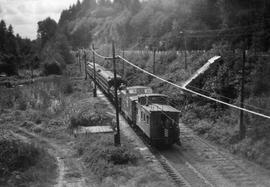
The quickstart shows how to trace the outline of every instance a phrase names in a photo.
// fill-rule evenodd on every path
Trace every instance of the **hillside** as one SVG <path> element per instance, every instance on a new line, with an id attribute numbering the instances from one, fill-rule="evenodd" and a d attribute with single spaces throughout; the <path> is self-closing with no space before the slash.
<path id="1" fill-rule="evenodd" d="M 238 1 L 216 0 L 212 1 L 208 0 L 199 1 L 191 0 L 171 0 L 167 1 L 163 0 L 150 0 L 141 2 L 138 0 L 116 0 L 112 3 L 107 0 L 98 1 L 98 5 L 95 0 L 84 0 L 81 2 L 79 1 L 68 9 L 63 11 L 60 18 L 59 23 L 63 31 L 68 37 L 71 42 L 73 47 L 87 47 L 90 41 L 94 41 L 101 44 L 107 43 L 113 38 L 117 43 L 119 48 L 135 47 L 140 48 L 147 46 L 150 48 L 156 47 L 162 49 L 184 49 L 183 38 L 188 36 L 187 46 L 190 50 L 195 49 L 207 49 L 211 48 L 213 43 L 226 40 L 231 43 L 234 47 L 238 47 L 243 39 L 243 34 L 248 34 L 248 40 L 256 42 L 256 48 L 266 51 L 269 47 L 269 34 L 266 29 L 269 29 L 269 9 L 270 3 L 262 0 L 258 1 Z M 225 34 L 221 32 L 215 33 L 208 31 L 215 29 L 227 29 L 229 28 L 238 28 L 238 30 L 231 30 Z M 201 31 L 197 35 L 189 31 Z M 239 28 L 249 26 L 254 28 L 247 28 L 243 28 L 239 30 Z"/>
<path id="2" fill-rule="evenodd" d="M 197 91 L 239 106 L 242 75 L 243 50 L 245 50 L 246 60 L 245 67 L 244 96 L 246 108 L 269 115 L 270 101 L 269 95 L 270 89 L 269 77 L 270 73 L 269 57 L 270 27 L 270 2 L 261 0 L 257 1 L 239 1 L 217 0 L 213 1 L 207 0 L 198 1 L 182 0 L 150 0 L 146 1 L 130 0 L 126 1 L 116 0 L 112 3 L 105 0 L 101 0 L 97 3 L 93 0 L 84 0 L 72 6 L 68 10 L 64 10 L 58 23 L 62 33 L 66 35 L 73 49 L 88 48 L 90 43 L 94 43 L 103 54 L 110 54 L 110 41 L 115 40 L 118 49 L 128 51 L 125 55 L 131 61 L 152 72 L 153 57 L 152 50 L 167 51 L 156 56 L 156 73 L 170 81 L 180 84 L 187 79 L 210 58 L 216 55 L 221 55 L 224 63 L 219 66 L 216 71 L 211 72 L 191 88 Z M 269 129 L 268 120 L 248 114 L 244 115 L 244 122 L 247 127 L 247 138 L 243 140 L 238 138 L 239 130 L 238 126 L 239 120 L 239 112 L 224 106 L 198 98 L 183 95 L 172 87 L 136 71 L 130 67 L 126 67 L 125 74 L 121 74 L 128 80 L 130 85 L 144 84 L 153 87 L 155 91 L 167 94 L 172 98 L 172 102 L 183 111 L 182 121 L 187 124 L 204 137 L 225 146 L 234 152 L 239 153 L 262 164 L 268 163 L 265 167 L 270 167 L 267 157 L 269 151 L 267 147 Z M 188 69 L 184 68 L 184 55 L 183 50 L 188 50 Z M 98 62 L 110 68 L 110 64 L 100 61 Z M 141 53 L 131 52 L 135 50 L 143 52 Z"/>

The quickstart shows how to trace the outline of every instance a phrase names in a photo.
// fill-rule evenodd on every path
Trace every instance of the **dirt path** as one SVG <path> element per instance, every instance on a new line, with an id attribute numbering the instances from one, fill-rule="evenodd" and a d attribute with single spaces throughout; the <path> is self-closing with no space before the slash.
<path id="1" fill-rule="evenodd" d="M 39 136 L 22 128 L 16 128 L 13 133 L 19 138 L 24 141 L 28 141 L 36 143 L 47 149 L 49 153 L 57 159 L 58 169 L 58 176 L 56 182 L 55 187 L 93 187 L 97 186 L 94 177 L 90 178 L 85 176 L 85 170 L 82 161 L 76 157 L 74 150 L 72 148 L 72 142 L 67 143 L 64 141 L 59 141 L 53 140 Z"/>

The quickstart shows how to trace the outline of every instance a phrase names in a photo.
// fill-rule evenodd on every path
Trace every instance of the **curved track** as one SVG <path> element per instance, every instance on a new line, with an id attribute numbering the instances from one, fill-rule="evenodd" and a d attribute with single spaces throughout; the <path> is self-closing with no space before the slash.
<path id="1" fill-rule="evenodd" d="M 180 124 L 181 134 L 181 138 L 183 146 L 181 147 L 174 146 L 168 150 L 162 151 L 162 153 L 178 170 L 185 177 L 188 182 L 191 181 L 193 182 L 193 186 L 238 186 L 248 187 L 261 186 L 270 186 L 269 178 L 270 174 L 269 172 L 254 164 L 244 160 L 232 155 L 224 150 L 220 149 L 194 134 L 193 131 L 188 128 L 182 124 Z M 192 173 L 197 173 L 197 177 L 201 178 L 205 182 L 200 184 L 200 181 L 193 177 L 192 177 L 191 173 L 188 173 L 187 167 L 194 171 Z"/>
<path id="2" fill-rule="evenodd" d="M 241 186 L 246 187 L 263 186 L 270 186 L 269 175 L 266 171 L 254 167 L 255 164 L 249 163 L 243 165 L 244 161 L 231 155 L 221 150 L 194 134 L 193 131 L 182 124 L 180 124 L 180 129 L 181 133 L 180 136 L 183 145 L 180 147 L 175 145 L 168 149 L 164 150 L 158 150 L 154 148 L 151 148 L 140 132 L 136 133 L 143 141 L 159 162 L 173 181 L 178 186 L 207 187 L 221 186 L 228 187 L 236 187 Z M 120 116 L 121 126 L 126 126 L 127 122 Z M 100 92 L 97 94 L 105 100 L 105 96 Z M 260 174 L 252 172 L 252 167 L 254 172 L 260 170 Z M 109 102 L 106 98 L 108 105 Z"/>

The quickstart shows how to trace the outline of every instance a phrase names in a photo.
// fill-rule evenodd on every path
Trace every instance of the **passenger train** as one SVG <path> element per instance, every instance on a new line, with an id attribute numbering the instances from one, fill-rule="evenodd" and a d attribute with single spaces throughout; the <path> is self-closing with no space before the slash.
<path id="1" fill-rule="evenodd" d="M 160 146 L 166 146 L 171 145 L 176 143 L 179 144 L 180 142 L 180 134 L 179 123 L 180 111 L 172 107 L 169 103 L 169 99 L 166 95 L 154 93 L 150 87 L 142 86 L 138 86 L 126 87 L 127 83 L 126 81 L 122 79 L 120 75 L 117 75 L 117 82 L 119 103 L 121 112 L 131 125 L 131 126 L 139 128 L 150 141 L 151 145 L 159 147 Z M 114 90 L 114 74 L 103 67 L 97 64 L 96 65 L 96 83 L 100 88 L 111 100 L 115 101 Z M 92 80 L 94 80 L 94 68 L 93 63 L 89 62 L 87 64 L 87 71 Z"/>

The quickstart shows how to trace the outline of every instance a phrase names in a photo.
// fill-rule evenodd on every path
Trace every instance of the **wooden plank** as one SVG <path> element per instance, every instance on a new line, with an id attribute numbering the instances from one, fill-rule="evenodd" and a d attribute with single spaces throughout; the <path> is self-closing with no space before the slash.
<path id="1" fill-rule="evenodd" d="M 75 134 L 83 134 L 90 133 L 94 134 L 103 133 L 113 133 L 114 131 L 111 126 L 93 126 L 91 127 L 82 127 L 74 131 Z"/>

